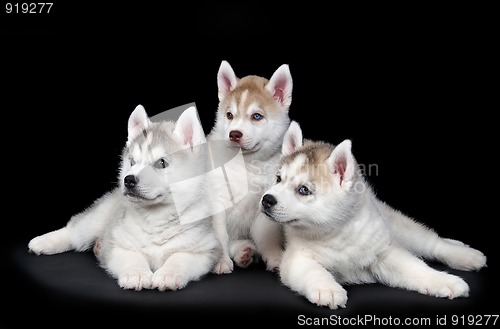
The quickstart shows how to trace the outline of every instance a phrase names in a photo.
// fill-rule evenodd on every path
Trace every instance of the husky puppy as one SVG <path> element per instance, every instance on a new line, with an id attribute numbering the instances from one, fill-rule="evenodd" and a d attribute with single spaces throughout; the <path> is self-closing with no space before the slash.
<path id="1" fill-rule="evenodd" d="M 262 257 L 266 264 L 268 270 L 274 270 L 278 268 L 282 253 L 282 234 L 280 226 L 270 221 L 258 210 L 260 199 L 264 191 L 274 181 L 275 166 L 279 160 L 282 141 L 290 122 L 288 113 L 292 98 L 292 79 L 288 65 L 282 64 L 269 79 L 253 75 L 238 78 L 227 61 L 222 61 L 218 73 L 218 91 L 219 103 L 214 126 L 208 137 L 210 146 L 217 145 L 221 147 L 212 148 L 213 158 L 223 159 L 230 157 L 236 159 L 225 165 L 225 177 L 211 183 L 216 208 L 221 209 L 214 217 L 216 233 L 222 243 L 223 255 L 214 269 L 214 273 L 229 273 L 233 271 L 233 260 L 240 267 L 246 268 L 254 261 L 254 257 Z"/>
<path id="2" fill-rule="evenodd" d="M 81 251 L 89 249 L 98 239 L 99 245 L 97 255 L 100 265 L 114 278 L 121 288 L 139 290 L 143 289 L 174 290 L 184 288 L 190 281 L 197 280 L 211 271 L 220 257 L 221 250 L 220 243 L 214 234 L 211 221 L 206 218 L 211 212 L 208 200 L 205 177 L 207 158 L 206 138 L 194 107 L 187 108 L 175 123 L 170 121 L 151 122 L 143 107 L 139 105 L 130 115 L 128 125 L 128 139 L 123 150 L 119 178 L 119 187 L 105 195 L 86 210 L 72 217 L 64 228 L 33 238 L 28 245 L 30 251 L 36 254 L 53 254 L 71 250 Z"/>
<path id="3" fill-rule="evenodd" d="M 483 253 L 459 241 L 442 238 L 432 230 L 397 211 L 378 199 L 364 178 L 351 151 L 351 140 L 345 140 L 336 146 L 320 141 L 303 141 L 301 128 L 293 121 L 285 136 L 282 151 L 283 155 L 274 185 L 267 190 L 261 199 L 260 210 L 274 221 L 284 225 L 286 245 L 280 268 L 280 278 L 284 284 L 306 298 L 312 303 L 333 309 L 346 306 L 348 297 L 342 283 L 357 284 L 379 282 L 390 286 L 416 291 L 430 296 L 451 298 L 468 296 L 469 286 L 462 278 L 434 269 L 426 264 L 422 258 L 440 261 L 452 268 L 462 270 L 479 270 L 486 265 L 486 258 Z"/>

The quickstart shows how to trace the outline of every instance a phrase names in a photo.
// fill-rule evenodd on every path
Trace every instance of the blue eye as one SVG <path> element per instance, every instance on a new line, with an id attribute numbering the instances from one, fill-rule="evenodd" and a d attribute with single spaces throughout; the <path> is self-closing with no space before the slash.
<path id="1" fill-rule="evenodd" d="M 311 193 L 311 191 L 305 186 L 301 186 L 300 188 L 299 186 L 298 193 L 305 196 L 312 194 Z"/>
<path id="2" fill-rule="evenodd" d="M 263 119 L 263 115 L 262 115 L 259 113 L 255 113 L 252 115 L 252 119 L 258 121 L 262 119 Z"/>
<path id="3" fill-rule="evenodd" d="M 133 158 L 130 158 L 130 165 L 133 166 L 136 164 L 136 163 Z"/>

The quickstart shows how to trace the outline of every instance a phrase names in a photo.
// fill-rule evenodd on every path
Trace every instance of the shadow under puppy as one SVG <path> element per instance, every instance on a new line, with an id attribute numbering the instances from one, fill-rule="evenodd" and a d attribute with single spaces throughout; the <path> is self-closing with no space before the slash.
<path id="1" fill-rule="evenodd" d="M 71 250 L 82 251 L 87 250 L 97 242 L 96 255 L 101 266 L 116 280 L 121 288 L 139 290 L 143 289 L 176 290 L 185 287 L 190 281 L 197 280 L 212 270 L 222 251 L 220 243 L 214 234 L 211 219 L 211 204 L 207 197 L 207 154 L 206 139 L 195 108 L 191 107 L 185 110 L 175 123 L 171 121 L 151 122 L 143 107 L 139 105 L 130 115 L 128 123 L 128 139 L 122 153 L 118 187 L 94 202 L 88 209 L 72 217 L 65 227 L 34 238 L 28 243 L 29 251 L 38 254 L 55 254 Z"/>
<path id="2" fill-rule="evenodd" d="M 402 288 L 437 297 L 468 297 L 469 285 L 458 276 L 434 269 L 426 264 L 422 258 L 437 260 L 455 269 L 468 271 L 480 269 L 486 265 L 486 258 L 483 253 L 459 241 L 443 238 L 430 229 L 399 212 L 378 199 L 364 178 L 351 151 L 351 140 L 345 140 L 337 146 L 321 141 L 303 140 L 301 128 L 296 122 L 292 122 L 284 138 L 282 157 L 275 184 L 267 190 L 261 199 L 260 209 L 271 219 L 282 224 L 285 231 L 286 246 L 280 266 L 280 278 L 284 284 L 306 298 L 312 303 L 333 309 L 346 306 L 348 298 L 342 283 L 357 284 L 379 282 L 389 286 Z"/>

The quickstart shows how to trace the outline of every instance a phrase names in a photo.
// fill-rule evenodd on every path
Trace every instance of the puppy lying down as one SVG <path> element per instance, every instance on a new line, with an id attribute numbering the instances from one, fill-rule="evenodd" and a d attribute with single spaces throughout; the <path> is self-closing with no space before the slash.
<path id="1" fill-rule="evenodd" d="M 275 183 L 262 195 L 260 208 L 271 220 L 281 223 L 285 230 L 286 247 L 280 266 L 280 278 L 284 284 L 306 298 L 312 303 L 333 309 L 346 306 L 348 296 L 342 284 L 357 284 L 379 282 L 392 287 L 402 288 L 437 297 L 455 298 L 468 296 L 470 286 L 461 278 L 428 266 L 423 259 L 439 261 L 455 269 L 468 271 L 480 269 L 486 265 L 486 258 L 483 253 L 459 241 L 443 238 L 430 229 L 399 212 L 378 199 L 364 178 L 351 151 L 351 140 L 345 140 L 336 146 L 320 141 L 303 141 L 301 128 L 296 122 L 292 122 L 286 134 L 282 148 L 282 157 Z"/>

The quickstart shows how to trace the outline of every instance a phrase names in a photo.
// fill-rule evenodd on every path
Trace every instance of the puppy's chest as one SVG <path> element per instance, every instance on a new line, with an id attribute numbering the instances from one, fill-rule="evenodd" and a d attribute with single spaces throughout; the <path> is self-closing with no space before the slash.
<path id="1" fill-rule="evenodd" d="M 230 209 L 230 211 L 234 211 L 240 215 L 246 216 L 246 214 L 251 214 L 258 210 L 258 206 L 261 197 L 267 188 L 272 182 L 274 175 L 267 173 L 265 173 L 264 168 L 253 168 L 250 170 L 245 170 L 243 174 L 236 177 L 231 183 L 231 190 L 234 197 L 234 209 Z"/>
<path id="2" fill-rule="evenodd" d="M 344 269 L 348 270 L 365 268 L 377 261 L 378 255 L 390 245 L 390 233 L 381 221 L 372 223 L 354 223 L 345 227 L 337 232 L 321 239 L 306 239 L 302 238 L 296 243 L 304 248 L 308 253 L 325 267 L 341 271 L 340 270 Z"/>
<path id="3" fill-rule="evenodd" d="M 308 243 L 308 248 L 311 252 L 313 258 L 317 260 L 326 267 L 338 269 L 341 268 L 362 267 L 367 266 L 376 260 L 376 252 L 366 245 L 362 245 L 352 240 L 341 240 L 334 239 L 330 240 L 312 243 Z"/>
<path id="4" fill-rule="evenodd" d="M 244 237 L 249 235 L 250 228 L 255 219 L 256 214 L 259 209 L 259 205 L 261 197 L 274 178 L 274 174 L 265 173 L 266 168 L 256 168 L 254 167 L 249 170 L 245 170 L 245 174 L 240 176 L 234 185 L 230 186 L 234 191 L 233 196 L 235 196 L 233 205 L 226 210 L 227 223 L 229 232 L 232 237 Z"/>
<path id="5" fill-rule="evenodd" d="M 132 220 L 124 224 L 121 229 L 117 230 L 117 234 L 120 238 L 122 244 L 128 245 L 131 249 L 135 249 L 153 257 L 162 257 L 165 253 L 182 248 L 188 248 L 191 240 L 189 237 L 192 232 L 191 226 L 181 225 L 177 222 L 165 224 L 151 223 L 144 221 L 138 221 Z"/>
<path id="6" fill-rule="evenodd" d="M 233 183 L 239 186 L 242 186 L 246 184 L 254 190 L 256 186 L 265 186 L 266 188 L 272 183 L 275 176 L 274 164 L 273 160 L 269 162 L 260 162 L 256 164 L 251 163 L 243 165 L 239 164 L 236 166 L 227 166 L 225 167 L 229 180 Z"/>

